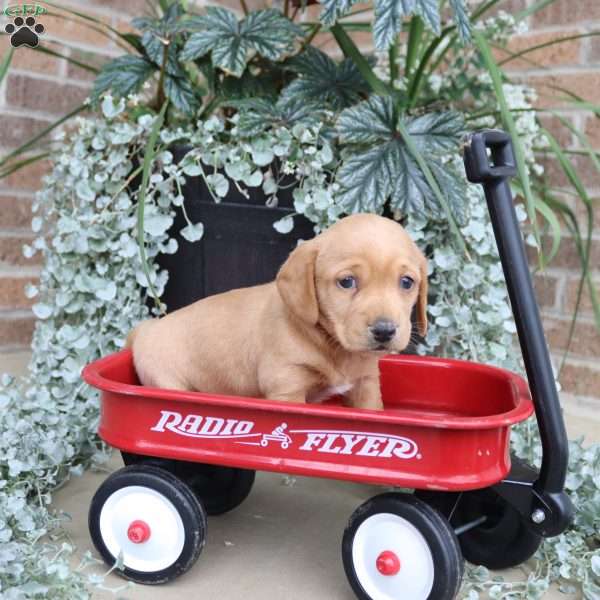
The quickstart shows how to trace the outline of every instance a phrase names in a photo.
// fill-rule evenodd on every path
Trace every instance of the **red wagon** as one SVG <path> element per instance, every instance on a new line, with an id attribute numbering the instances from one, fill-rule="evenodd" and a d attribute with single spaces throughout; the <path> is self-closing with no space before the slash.
<path id="1" fill-rule="evenodd" d="M 565 431 L 506 177 L 514 170 L 509 138 L 500 132 L 474 134 L 465 159 L 470 180 L 484 183 L 506 276 L 533 398 L 524 379 L 508 371 L 471 362 L 411 356 L 390 356 L 379 361 L 384 411 L 351 410 L 334 401 L 321 405 L 302 405 L 255 399 L 141 387 L 128 350 L 95 361 L 84 370 L 83 379 L 102 391 L 100 437 L 122 451 L 126 467 L 110 476 L 97 491 L 90 508 L 89 523 L 92 539 L 104 559 L 112 564 L 122 557 L 122 575 L 141 583 L 159 583 L 173 579 L 190 568 L 201 552 L 206 534 L 206 515 L 223 513 L 240 504 L 251 490 L 256 469 L 416 489 L 414 494 L 390 492 L 372 498 L 353 513 L 343 537 L 342 554 L 346 574 L 358 598 L 369 600 L 449 600 L 455 597 L 461 582 L 463 558 L 495 569 L 517 564 L 532 556 L 543 536 L 556 535 L 567 526 L 573 509 L 563 491 L 566 462 Z M 535 408 L 545 450 L 541 473 L 509 454 L 510 426 L 531 416 Z"/>

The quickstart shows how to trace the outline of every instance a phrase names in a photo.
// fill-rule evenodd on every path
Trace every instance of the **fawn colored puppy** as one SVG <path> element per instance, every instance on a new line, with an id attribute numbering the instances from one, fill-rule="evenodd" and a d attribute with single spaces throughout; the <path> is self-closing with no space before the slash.
<path id="1" fill-rule="evenodd" d="M 343 394 L 347 406 L 369 409 L 382 409 L 377 361 L 382 354 L 404 350 L 411 338 L 411 311 L 416 304 L 417 330 L 424 336 L 427 326 L 427 264 L 424 256 L 402 227 L 395 221 L 371 214 L 356 214 L 341 220 L 315 238 L 300 244 L 289 256 L 272 283 L 234 290 L 202 299 L 164 317 L 143 322 L 130 333 L 127 345 L 132 348 L 135 367 L 142 384 L 147 386 L 300 402 L 316 402 L 334 394 Z"/>

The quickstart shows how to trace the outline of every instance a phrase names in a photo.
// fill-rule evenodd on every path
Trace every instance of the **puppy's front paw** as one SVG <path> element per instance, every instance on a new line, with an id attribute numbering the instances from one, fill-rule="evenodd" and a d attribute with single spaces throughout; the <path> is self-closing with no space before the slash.
<path id="1" fill-rule="evenodd" d="M 347 394 L 345 404 L 350 407 L 371 410 L 383 410 L 384 406 L 381 398 L 379 378 L 371 377 L 367 377 L 358 381 Z"/>

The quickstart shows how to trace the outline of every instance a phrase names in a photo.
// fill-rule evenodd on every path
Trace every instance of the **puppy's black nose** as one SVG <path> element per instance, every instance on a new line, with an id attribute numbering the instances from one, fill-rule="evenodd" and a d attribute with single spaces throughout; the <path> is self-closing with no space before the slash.
<path id="1" fill-rule="evenodd" d="M 391 340 L 394 336 L 396 332 L 397 327 L 392 321 L 384 319 L 377 319 L 370 328 L 373 337 L 376 341 L 381 343 L 385 343 Z"/>

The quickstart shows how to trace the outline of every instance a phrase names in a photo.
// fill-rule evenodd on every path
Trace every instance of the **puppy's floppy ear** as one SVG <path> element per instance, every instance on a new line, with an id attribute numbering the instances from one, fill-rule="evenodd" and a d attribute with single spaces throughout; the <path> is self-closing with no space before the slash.
<path id="1" fill-rule="evenodd" d="M 420 279 L 419 292 L 417 302 L 417 311 L 416 315 L 417 319 L 417 326 L 419 334 L 423 337 L 426 335 L 428 326 L 427 312 L 428 296 L 428 269 L 426 257 L 422 256 L 419 269 L 420 269 Z"/>
<path id="2" fill-rule="evenodd" d="M 311 240 L 300 244 L 290 255 L 279 271 L 275 281 L 280 295 L 285 303 L 298 317 L 311 324 L 316 324 L 319 317 L 319 310 L 315 284 L 315 264 L 318 251 L 317 243 Z"/>

